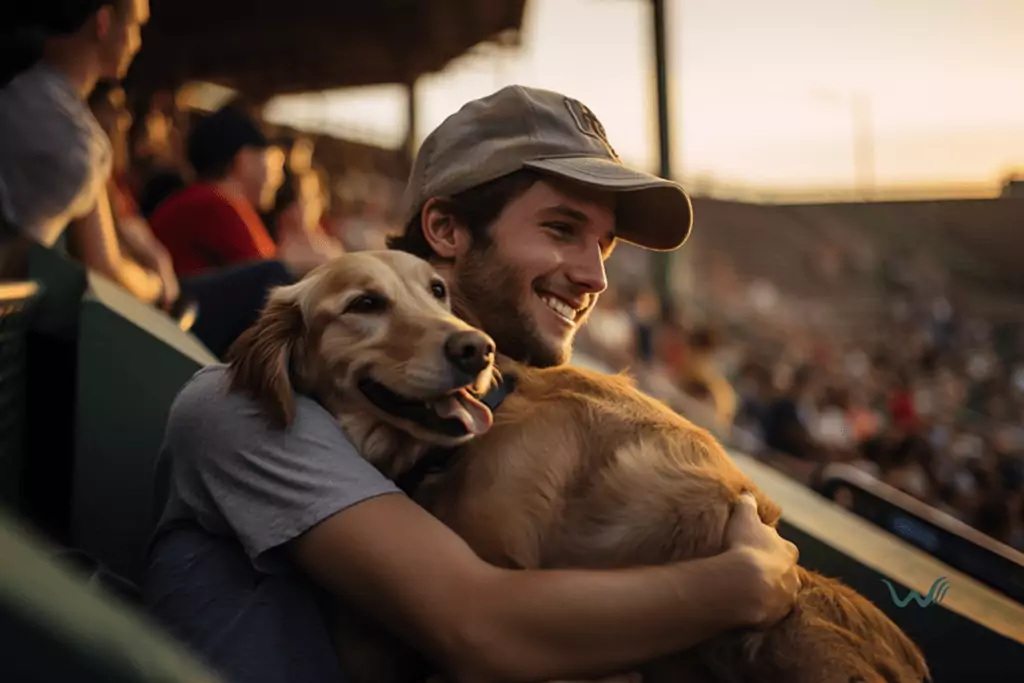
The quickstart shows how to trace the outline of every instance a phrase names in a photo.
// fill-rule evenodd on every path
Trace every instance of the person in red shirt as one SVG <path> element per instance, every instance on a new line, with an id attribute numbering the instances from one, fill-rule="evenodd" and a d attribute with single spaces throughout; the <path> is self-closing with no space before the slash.
<path id="1" fill-rule="evenodd" d="M 258 212 L 270 208 L 283 176 L 283 153 L 271 144 L 252 118 L 236 105 L 229 104 L 195 124 L 189 134 L 187 144 L 187 157 L 199 181 L 163 201 L 150 219 L 151 229 L 170 252 L 177 274 L 182 277 L 201 274 L 211 269 L 277 258 L 277 249 Z"/>

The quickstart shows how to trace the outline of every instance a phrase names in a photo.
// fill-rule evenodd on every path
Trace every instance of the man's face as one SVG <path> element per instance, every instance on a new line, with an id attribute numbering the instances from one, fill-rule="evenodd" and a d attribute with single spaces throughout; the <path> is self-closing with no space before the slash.
<path id="1" fill-rule="evenodd" d="M 542 180 L 533 184 L 525 193 L 508 203 L 489 230 L 490 245 L 474 245 L 468 252 L 456 257 L 452 274 L 454 290 L 461 308 L 495 340 L 500 353 L 540 367 L 563 364 L 569 360 L 573 339 L 607 284 L 604 264 L 614 245 L 615 210 L 614 195 L 587 190 L 559 182 Z"/>
<path id="2" fill-rule="evenodd" d="M 141 28 L 149 20 L 149 0 L 125 0 L 120 7 L 120 11 L 110 11 L 109 29 L 101 33 L 101 50 L 102 78 L 121 80 L 125 77 L 132 62 L 141 47 Z"/>

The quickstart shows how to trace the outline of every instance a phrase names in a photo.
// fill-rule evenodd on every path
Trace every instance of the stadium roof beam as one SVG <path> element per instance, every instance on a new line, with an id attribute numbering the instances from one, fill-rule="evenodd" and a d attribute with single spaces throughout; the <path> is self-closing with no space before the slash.
<path id="1" fill-rule="evenodd" d="M 208 81 L 229 87 L 258 102 L 277 95 L 383 83 L 411 84 L 421 75 L 437 71 L 478 43 L 515 35 L 521 27 L 526 0 L 377 0 L 370 2 L 348 0 L 151 0 L 151 19 L 144 31 L 143 47 L 129 75 L 128 86 L 138 90 L 172 89 L 188 81 Z"/>

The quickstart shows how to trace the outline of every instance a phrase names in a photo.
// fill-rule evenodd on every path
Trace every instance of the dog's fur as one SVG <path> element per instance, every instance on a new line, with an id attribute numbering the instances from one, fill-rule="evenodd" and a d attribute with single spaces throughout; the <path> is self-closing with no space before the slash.
<path id="1" fill-rule="evenodd" d="M 781 512 L 731 460 L 711 435 L 636 389 L 624 376 L 606 376 L 573 367 L 534 369 L 501 358 L 500 371 L 516 377 L 516 389 L 496 412 L 492 429 L 474 439 L 441 440 L 442 445 L 459 446 L 458 458 L 447 472 L 423 482 L 416 499 L 469 542 L 479 556 L 496 565 L 518 568 L 616 568 L 706 557 L 722 552 L 727 520 L 742 491 L 753 491 L 763 522 L 776 525 Z M 270 415 L 282 426 L 291 418 L 293 389 L 310 393 L 335 415 L 362 454 L 390 478 L 407 470 L 437 438 L 374 407 L 361 397 L 353 377 L 367 371 L 394 391 L 407 396 L 425 396 L 443 375 L 442 335 L 467 327 L 451 315 L 448 302 L 426 294 L 435 275 L 427 263 L 405 253 L 382 252 L 347 255 L 315 271 L 299 284 L 275 292 L 260 320 L 234 348 L 234 385 L 260 399 Z M 645 683 L 671 682 L 904 683 L 928 680 L 928 669 L 918 648 L 875 605 L 836 581 L 801 569 L 803 585 L 793 612 L 770 630 L 736 632 L 644 667 Z M 339 314 L 345 302 L 369 289 L 384 293 L 393 305 L 375 320 L 345 320 Z M 483 373 L 478 389 L 490 378 Z"/>

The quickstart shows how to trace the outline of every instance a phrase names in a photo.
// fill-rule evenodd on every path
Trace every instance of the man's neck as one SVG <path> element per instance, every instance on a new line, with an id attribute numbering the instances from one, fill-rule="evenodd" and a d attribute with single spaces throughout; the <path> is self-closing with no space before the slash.
<path id="1" fill-rule="evenodd" d="M 83 51 L 68 43 L 58 42 L 48 46 L 43 58 L 45 64 L 67 78 L 80 99 L 85 100 L 95 87 L 100 77 L 100 69 L 91 55 L 83 55 Z"/>

